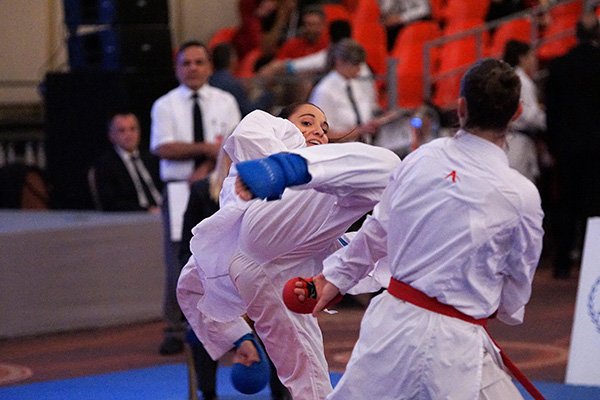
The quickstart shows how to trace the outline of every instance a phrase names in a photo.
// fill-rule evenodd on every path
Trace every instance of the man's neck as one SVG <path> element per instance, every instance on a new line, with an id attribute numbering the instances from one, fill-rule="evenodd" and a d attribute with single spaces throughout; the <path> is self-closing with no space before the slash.
<path id="1" fill-rule="evenodd" d="M 473 128 L 466 129 L 464 130 L 483 139 L 487 140 L 503 149 L 505 143 L 506 137 L 506 131 L 489 130 Z"/>

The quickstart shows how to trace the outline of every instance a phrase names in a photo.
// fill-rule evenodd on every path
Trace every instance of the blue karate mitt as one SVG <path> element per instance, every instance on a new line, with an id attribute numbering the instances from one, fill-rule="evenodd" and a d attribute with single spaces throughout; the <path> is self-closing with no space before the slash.
<path id="1" fill-rule="evenodd" d="M 254 196 L 262 199 L 273 200 L 279 199 L 286 187 L 304 184 L 309 182 L 312 178 L 308 172 L 307 163 L 305 159 L 299 155 L 286 153 L 278 153 L 262 159 L 253 160 L 241 162 L 236 165 L 239 176 L 248 187 Z"/>
<path id="2" fill-rule="evenodd" d="M 252 333 L 249 333 L 240 338 L 235 344 L 238 348 L 244 340 L 248 340 L 252 341 L 258 352 L 261 360 L 260 362 L 255 362 L 248 367 L 242 364 L 238 363 L 233 364 L 231 371 L 231 381 L 236 390 L 244 394 L 254 394 L 260 391 L 266 386 L 270 379 L 270 366 L 266 354 Z"/>

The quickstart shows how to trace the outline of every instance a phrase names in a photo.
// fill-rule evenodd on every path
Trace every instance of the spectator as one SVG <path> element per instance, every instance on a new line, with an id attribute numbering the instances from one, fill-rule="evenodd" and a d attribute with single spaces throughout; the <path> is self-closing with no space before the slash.
<path id="1" fill-rule="evenodd" d="M 283 0 L 279 2 L 276 0 L 239 0 L 238 5 L 240 17 L 240 26 L 234 37 L 232 42 L 241 61 L 252 50 L 259 48 L 267 58 L 272 58 L 281 44 L 289 37 L 293 37 L 295 33 L 294 29 L 297 10 L 297 0 Z"/>
<path id="2" fill-rule="evenodd" d="M 277 52 L 277 59 L 294 59 L 312 54 L 324 49 L 328 46 L 329 40 L 327 32 L 327 26 L 325 14 L 322 8 L 318 6 L 304 8 L 302 19 L 302 25 L 299 36 L 286 40 L 281 46 Z"/>
<path id="3" fill-rule="evenodd" d="M 330 64 L 331 51 L 340 40 L 347 38 L 351 38 L 351 26 L 349 22 L 344 20 L 333 20 L 329 26 L 329 33 L 330 41 L 327 48 L 306 56 L 288 60 L 282 60 L 276 59 L 264 66 L 258 71 L 260 76 L 268 78 L 274 76 L 288 74 L 292 75 L 305 74 L 323 74 L 327 72 L 328 64 Z"/>
<path id="4" fill-rule="evenodd" d="M 100 205 L 103 211 L 148 211 L 152 213 L 160 213 L 162 183 L 159 178 L 158 159 L 146 151 L 140 151 L 139 146 L 141 133 L 138 119 L 135 115 L 129 112 L 116 113 L 111 119 L 108 128 L 108 137 L 113 146 L 95 162 L 94 172 L 95 184 Z"/>
<path id="5" fill-rule="evenodd" d="M 207 83 L 212 70 L 209 53 L 204 45 L 196 41 L 190 41 L 181 45 L 176 56 L 175 72 L 180 85 L 158 99 L 154 104 L 151 111 L 152 118 L 150 148 L 160 159 L 160 176 L 166 184 L 163 196 L 162 210 L 165 242 L 166 277 L 164 318 L 167 326 L 165 330 L 164 340 L 160 347 L 161 354 L 174 354 L 182 351 L 186 325 L 176 299 L 175 290 L 181 267 L 177 259 L 180 243 L 181 221 L 187 198 L 180 190 L 188 184 L 205 177 L 213 169 L 220 144 L 233 130 L 241 118 L 239 108 L 235 99 L 231 94 L 211 86 Z M 169 190 L 178 191 L 178 196 L 168 197 Z"/>
<path id="6" fill-rule="evenodd" d="M 578 229 L 583 230 L 587 217 L 600 215 L 600 181 L 598 174 L 600 167 L 600 27 L 597 16 L 591 12 L 585 12 L 577 24 L 576 33 L 578 44 L 567 53 L 551 62 L 545 88 L 545 99 L 547 110 L 547 139 L 550 152 L 555 157 L 558 188 L 555 214 L 552 218 L 553 235 L 555 242 L 554 277 L 559 278 L 567 278 L 571 275 L 572 260 L 570 255 L 572 250 L 581 251 L 581 244 L 576 236 Z"/>
<path id="7" fill-rule="evenodd" d="M 503 59 L 514 68 L 521 81 L 521 93 L 520 102 L 522 109 L 520 116 L 510 124 L 506 142 L 506 148 L 510 166 L 514 168 L 530 180 L 535 183 L 540 173 L 538 164 L 536 140 L 546 128 L 546 115 L 538 100 L 538 91 L 535 83 L 532 78 L 537 71 L 537 60 L 535 52 L 528 43 L 516 40 L 509 40 L 505 46 Z"/>
<path id="8" fill-rule="evenodd" d="M 370 143 L 372 136 L 376 133 L 382 119 L 377 119 L 373 117 L 379 110 L 372 74 L 365 62 L 366 58 L 366 52 L 360 44 L 351 39 L 342 39 L 335 47 L 332 52 L 333 69 L 315 86 L 308 100 L 322 109 L 329 117 L 328 121 L 330 128 L 328 135 L 332 141 L 354 141 L 360 139 Z"/>
<path id="9" fill-rule="evenodd" d="M 246 89 L 239 79 L 234 76 L 234 72 L 237 68 L 238 60 L 234 47 L 229 43 L 223 43 L 216 46 L 212 51 L 212 55 L 214 70 L 209 79 L 209 84 L 214 87 L 221 89 L 230 93 L 235 97 L 240 109 L 242 117 L 256 109 L 260 109 L 266 111 L 273 105 L 273 94 L 267 90 L 263 90 L 261 94 L 254 100 L 250 100 Z"/>

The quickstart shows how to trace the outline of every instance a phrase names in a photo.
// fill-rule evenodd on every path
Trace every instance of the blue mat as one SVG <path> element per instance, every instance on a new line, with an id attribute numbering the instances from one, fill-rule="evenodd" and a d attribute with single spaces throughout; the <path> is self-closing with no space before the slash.
<path id="1" fill-rule="evenodd" d="M 0 399 L 5 400 L 83 400 L 87 399 L 102 400 L 184 400 L 188 399 L 187 370 L 184 364 L 176 364 L 136 370 L 64 380 L 22 385 L 0 388 Z M 556 383 L 534 382 L 535 386 L 549 400 L 600 400 L 600 388 L 568 385 Z M 231 384 L 229 378 L 229 368 L 221 367 L 218 371 L 218 391 L 220 400 L 270 400 L 270 392 L 268 387 L 254 395 L 243 395 L 236 391 Z M 332 372 L 331 378 L 334 385 L 340 380 L 341 374 Z M 532 399 L 522 388 L 518 387 L 526 399 Z"/>

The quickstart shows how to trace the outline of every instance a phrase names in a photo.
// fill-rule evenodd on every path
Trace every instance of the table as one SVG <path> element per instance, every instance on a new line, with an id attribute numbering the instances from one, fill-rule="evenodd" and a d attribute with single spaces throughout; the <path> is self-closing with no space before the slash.
<path id="1" fill-rule="evenodd" d="M 121 213 L 106 213 L 95 211 L 46 211 L 0 210 L 0 338 L 4 338 L 113 325 L 159 318 L 162 314 L 164 279 L 163 230 L 160 216 L 141 212 Z"/>

